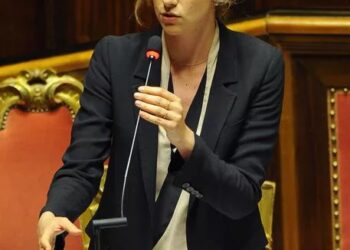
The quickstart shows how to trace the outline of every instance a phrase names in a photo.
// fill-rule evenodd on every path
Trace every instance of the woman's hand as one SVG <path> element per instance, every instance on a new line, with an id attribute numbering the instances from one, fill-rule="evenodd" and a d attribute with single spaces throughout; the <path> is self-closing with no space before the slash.
<path id="1" fill-rule="evenodd" d="M 140 116 L 144 119 L 156 125 L 162 126 L 165 130 L 170 143 L 177 147 L 181 156 L 186 160 L 192 152 L 194 145 L 194 132 L 185 124 L 184 109 L 180 98 L 172 93 L 160 87 L 140 86 L 134 96 L 136 100 L 135 104 L 140 110 Z"/>
<path id="2" fill-rule="evenodd" d="M 56 236 L 64 232 L 65 231 L 72 235 L 81 235 L 81 230 L 77 228 L 74 224 L 64 217 L 55 217 L 54 213 L 48 212 L 44 212 L 40 217 L 38 224 L 38 230 L 39 250 L 53 250 L 54 248 Z"/>

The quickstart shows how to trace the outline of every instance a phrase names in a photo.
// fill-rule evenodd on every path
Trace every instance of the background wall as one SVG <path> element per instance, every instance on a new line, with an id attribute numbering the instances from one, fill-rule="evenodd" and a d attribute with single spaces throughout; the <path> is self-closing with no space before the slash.
<path id="1" fill-rule="evenodd" d="M 0 64 L 23 60 L 24 59 L 40 57 L 55 54 L 60 54 L 81 49 L 90 48 L 102 37 L 109 34 L 122 34 L 136 30 L 135 22 L 132 16 L 133 1 L 127 0 L 92 0 L 88 1 L 80 0 L 16 0 L 12 1 L 0 0 L 0 28 L 1 32 L 0 47 Z"/>
<path id="2" fill-rule="evenodd" d="M 71 51 L 87 48 L 92 48 L 96 41 L 105 35 L 110 34 L 121 34 L 136 31 L 137 27 L 134 20 L 132 11 L 134 4 L 132 0 L 91 0 L 87 1 L 81 0 L 0 0 L 0 30 L 1 34 L 0 45 L 0 64 L 4 64 L 30 58 L 41 57 L 47 55 L 60 54 Z M 326 10 L 343 10 L 350 9 L 350 0 L 307 0 L 237 0 L 237 4 L 228 15 L 228 20 L 235 20 L 252 17 L 263 14 L 272 9 L 301 9 L 306 11 L 311 9 Z"/>

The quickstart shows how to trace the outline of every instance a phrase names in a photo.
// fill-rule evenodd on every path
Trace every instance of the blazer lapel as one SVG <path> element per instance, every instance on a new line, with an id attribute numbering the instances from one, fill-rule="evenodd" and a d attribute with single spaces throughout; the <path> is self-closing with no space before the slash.
<path id="1" fill-rule="evenodd" d="M 214 151 L 221 131 L 221 130 L 225 123 L 227 117 L 234 105 L 237 95 L 229 87 L 238 82 L 237 71 L 237 49 L 235 43 L 236 41 L 230 36 L 229 32 L 223 24 L 219 23 L 220 33 L 220 48 L 218 54 L 218 59 L 211 90 L 203 126 L 201 136 L 208 146 Z M 195 199 L 191 195 L 189 208 L 190 210 Z M 219 106 L 221 110 L 217 110 Z"/>
<path id="2" fill-rule="evenodd" d="M 149 209 L 152 215 L 154 210 L 155 202 L 156 169 L 157 161 L 158 132 L 158 127 L 140 118 L 138 131 L 136 141 L 138 145 L 139 149 L 139 154 L 140 164 L 146 196 L 148 201 Z M 138 86 L 142 86 L 145 82 L 149 65 L 149 60 L 145 58 L 146 47 L 143 52 L 140 53 L 140 57 L 136 68 L 134 73 L 134 77 L 136 81 L 140 83 Z M 161 59 L 157 61 L 153 61 L 148 84 L 150 86 L 160 86 Z M 139 112 L 136 107 L 134 110 L 136 120 Z M 134 93 L 137 86 L 133 85 L 133 89 L 132 93 Z"/>

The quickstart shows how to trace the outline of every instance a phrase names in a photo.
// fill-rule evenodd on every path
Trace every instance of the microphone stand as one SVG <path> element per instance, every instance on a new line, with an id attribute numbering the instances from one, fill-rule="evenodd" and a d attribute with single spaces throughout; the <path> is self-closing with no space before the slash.
<path id="1" fill-rule="evenodd" d="M 117 228 L 127 226 L 127 218 L 125 217 L 121 217 L 123 218 L 115 218 L 105 219 L 93 220 L 92 223 L 93 232 L 94 242 L 94 249 L 97 250 L 101 250 L 101 239 L 100 234 L 101 236 L 101 230 L 106 229 Z"/>
<path id="2" fill-rule="evenodd" d="M 131 146 L 125 173 L 121 198 L 121 217 L 117 218 L 102 219 L 96 220 L 92 220 L 92 226 L 94 242 L 94 250 L 101 250 L 101 230 L 105 229 L 109 229 L 122 227 L 127 226 L 127 219 L 124 215 L 124 198 L 126 183 L 133 151 L 134 146 L 138 129 L 139 122 L 140 118 L 140 115 L 138 115 Z M 159 59 L 159 54 L 156 49 L 155 52 L 151 49 L 145 54 L 149 60 L 149 64 L 145 85 L 147 87 L 152 64 L 153 61 Z M 152 42 L 155 42 L 157 47 L 157 44 L 161 44 L 159 37 L 151 37 Z"/>

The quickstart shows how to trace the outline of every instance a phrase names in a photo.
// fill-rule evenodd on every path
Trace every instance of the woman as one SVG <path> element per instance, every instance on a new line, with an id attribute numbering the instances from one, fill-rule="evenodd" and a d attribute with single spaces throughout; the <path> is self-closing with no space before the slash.
<path id="1" fill-rule="evenodd" d="M 125 213 L 128 218 L 128 227 L 104 231 L 102 238 L 103 249 L 157 249 L 231 250 L 264 249 L 266 242 L 257 204 L 261 196 L 260 186 L 264 180 L 266 166 L 270 158 L 278 128 L 283 88 L 283 64 L 281 55 L 276 49 L 257 39 L 227 30 L 222 24 L 216 21 L 216 9 L 233 1 L 225 0 L 137 0 L 137 9 L 143 6 L 154 10 L 162 29 L 119 37 L 107 37 L 97 44 L 85 81 L 85 88 L 81 98 L 81 108 L 74 123 L 71 144 L 64 156 L 64 165 L 56 174 L 49 191 L 47 205 L 43 208 L 38 227 L 40 249 L 51 250 L 56 235 L 62 231 L 74 234 L 81 233 L 71 222 L 82 213 L 96 193 L 103 170 L 103 161 L 110 156 L 110 163 L 103 197 L 95 218 L 108 218 L 120 216 L 120 198 L 124 173 L 137 114 L 142 117 L 139 129 L 137 143 L 131 164 L 126 190 Z M 155 62 L 150 78 L 151 86 L 138 88 L 134 93 L 134 86 L 146 82 L 147 64 L 144 53 L 148 38 L 155 34 L 162 35 L 162 60 Z"/>

